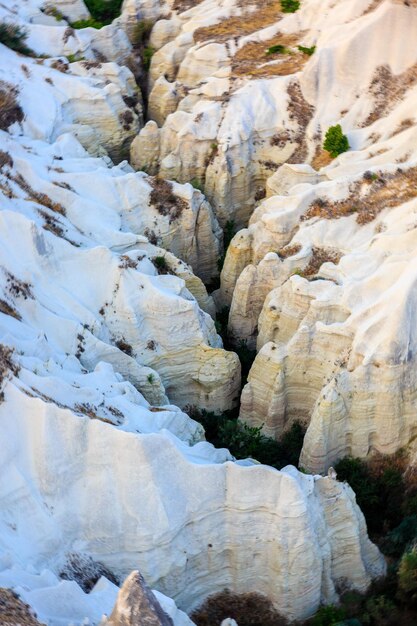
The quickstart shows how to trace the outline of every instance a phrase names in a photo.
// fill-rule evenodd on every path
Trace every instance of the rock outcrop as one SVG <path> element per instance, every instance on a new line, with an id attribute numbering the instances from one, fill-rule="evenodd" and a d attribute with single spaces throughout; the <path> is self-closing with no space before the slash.
<path id="1" fill-rule="evenodd" d="M 105 622 L 106 626 L 136 626 L 140 624 L 142 626 L 173 626 L 174 624 L 171 618 L 166 614 L 141 575 L 138 571 L 133 571 L 126 579 L 118 595 L 115 606 L 108 620 Z"/>

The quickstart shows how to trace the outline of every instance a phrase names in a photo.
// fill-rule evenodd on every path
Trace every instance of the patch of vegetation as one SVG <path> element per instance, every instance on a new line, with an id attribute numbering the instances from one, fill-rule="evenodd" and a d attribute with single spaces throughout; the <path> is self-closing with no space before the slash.
<path id="1" fill-rule="evenodd" d="M 32 55 L 33 51 L 26 46 L 25 42 L 27 38 L 27 31 L 19 26 L 11 23 L 1 22 L 0 25 L 0 43 L 19 53 L 26 55 Z"/>
<path id="2" fill-rule="evenodd" d="M 281 4 L 282 10 L 285 13 L 292 13 L 297 11 L 300 7 L 300 1 L 298 0 L 281 0 Z"/>
<path id="3" fill-rule="evenodd" d="M 93 18 L 104 25 L 109 24 L 120 15 L 123 0 L 84 0 L 88 10 Z"/>
<path id="4" fill-rule="evenodd" d="M 51 4 L 46 4 L 45 6 L 41 8 L 41 11 L 45 14 L 53 17 L 59 22 L 64 20 L 65 18 L 63 14 L 58 10 L 58 8 Z"/>
<path id="5" fill-rule="evenodd" d="M 204 188 L 202 183 L 198 178 L 194 178 L 190 180 L 190 184 L 196 189 L 203 193 L 204 193 Z"/>
<path id="6" fill-rule="evenodd" d="M 143 51 L 142 57 L 143 61 L 143 66 L 146 71 L 149 71 L 151 63 L 152 58 L 155 52 L 155 49 L 151 46 L 146 46 Z"/>
<path id="7" fill-rule="evenodd" d="M 131 36 L 131 42 L 133 46 L 139 46 L 148 40 L 153 27 L 153 22 L 149 20 L 142 20 L 137 22 L 134 27 Z"/>
<path id="8" fill-rule="evenodd" d="M 300 45 L 297 46 L 297 47 L 299 51 L 309 56 L 313 55 L 316 49 L 316 47 L 315 45 L 311 47 L 307 47 Z"/>
<path id="9" fill-rule="evenodd" d="M 131 345 L 127 343 L 124 339 L 120 339 L 115 342 L 116 347 L 123 352 L 130 356 L 133 356 L 133 349 Z"/>
<path id="10" fill-rule="evenodd" d="M 192 407 L 186 407 L 186 412 L 195 420 L 202 424 L 205 430 L 207 440 L 219 448 L 227 448 L 236 459 L 252 458 L 264 464 L 280 469 L 289 464 L 297 466 L 305 433 L 305 429 L 299 422 L 295 422 L 289 430 L 285 432 L 279 441 L 264 435 L 261 431 L 263 427 L 253 427 L 238 421 L 236 411 L 229 411 L 219 415 Z"/>
<path id="11" fill-rule="evenodd" d="M 66 54 L 69 63 L 79 62 L 84 60 L 84 57 L 77 54 L 68 54 L 67 56 Z"/>
<path id="12" fill-rule="evenodd" d="M 81 29 L 91 27 L 96 29 L 100 29 L 106 25 L 106 24 L 100 21 L 93 18 L 87 18 L 89 19 L 77 20 L 76 21 L 71 23 L 72 28 L 77 29 Z"/>
<path id="13" fill-rule="evenodd" d="M 168 274 L 172 273 L 171 269 L 165 257 L 163 256 L 157 256 L 152 259 L 152 262 L 160 275 Z"/>
<path id="14" fill-rule="evenodd" d="M 155 378 L 153 374 L 151 373 L 147 375 L 147 379 L 148 383 L 152 385 L 155 381 Z"/>
<path id="15" fill-rule="evenodd" d="M 279 44 L 277 44 L 270 47 L 266 50 L 266 54 L 268 55 L 277 54 L 286 54 L 290 53 L 290 51 L 286 46 Z"/>
<path id="16" fill-rule="evenodd" d="M 342 127 L 339 123 L 338 125 L 332 126 L 327 130 L 323 147 L 333 158 L 337 157 L 340 154 L 347 151 L 350 146 L 347 137 L 343 133 Z"/>
<path id="17" fill-rule="evenodd" d="M 414 484 L 414 480 L 405 480 L 404 475 L 407 464 L 406 456 L 401 451 L 393 456 L 378 455 L 367 462 L 357 458 L 347 457 L 339 461 L 335 467 L 339 480 L 346 480 L 355 492 L 357 501 L 366 518 L 369 532 L 376 537 L 387 533 L 401 524 L 405 516 L 412 514 L 417 514 L 417 485 Z"/>
<path id="18" fill-rule="evenodd" d="M 93 560 L 88 554 L 71 552 L 66 555 L 66 562 L 59 575 L 61 579 L 76 581 L 86 594 L 90 592 L 101 576 L 104 576 L 116 585 L 118 585 L 119 581 L 108 568 L 101 563 Z"/>
<path id="19" fill-rule="evenodd" d="M 194 611 L 191 616 L 192 621 L 198 626 L 219 626 L 223 620 L 229 617 L 235 620 L 241 626 L 287 626 L 287 620 L 279 614 L 274 608 L 271 601 L 267 597 L 257 593 L 236 594 L 226 589 L 221 592 L 208 597 L 199 609 Z M 212 546 L 209 542 L 208 549 L 210 550 Z"/>
<path id="20" fill-rule="evenodd" d="M 17 99 L 18 93 L 17 88 L 10 84 L 0 80 L 0 130 L 7 130 L 10 126 L 16 122 L 21 123 L 24 118 L 24 113 Z"/>
<path id="21" fill-rule="evenodd" d="M 235 220 L 228 220 L 225 225 L 223 232 L 223 253 L 219 259 L 217 264 L 219 272 L 222 270 L 226 256 L 227 250 L 236 232 Z"/>
<path id="22" fill-rule="evenodd" d="M 152 189 L 150 196 L 150 204 L 155 207 L 159 214 L 165 216 L 169 216 L 169 222 L 170 224 L 178 219 L 182 213 L 188 206 L 186 201 L 174 194 L 172 183 L 164 179 L 156 177 L 148 177 L 147 182 L 151 185 Z"/>

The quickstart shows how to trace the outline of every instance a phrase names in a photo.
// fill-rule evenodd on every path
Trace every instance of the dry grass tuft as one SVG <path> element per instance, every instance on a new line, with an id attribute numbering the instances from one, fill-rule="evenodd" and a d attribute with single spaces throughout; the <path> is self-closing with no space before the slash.
<path id="1" fill-rule="evenodd" d="M 0 171 L 4 166 L 13 167 L 13 160 L 9 153 L 6 152 L 2 150 L 0 150 Z"/>
<path id="2" fill-rule="evenodd" d="M 12 85 L 4 81 L 0 81 L 0 130 L 7 130 L 10 126 L 16 122 L 21 123 L 25 117 L 23 111 L 17 100 L 18 93 L 18 89 Z"/>
<path id="3" fill-rule="evenodd" d="M 354 214 L 358 215 L 356 220 L 358 224 L 365 224 L 373 221 L 380 212 L 387 208 L 393 208 L 417 197 L 417 166 L 406 170 L 399 168 L 393 173 L 380 173 L 369 180 L 368 175 L 351 185 L 349 197 L 344 200 L 336 201 L 320 198 L 314 201 L 301 218 L 302 221 L 315 217 L 319 217 L 323 219 L 335 219 Z"/>

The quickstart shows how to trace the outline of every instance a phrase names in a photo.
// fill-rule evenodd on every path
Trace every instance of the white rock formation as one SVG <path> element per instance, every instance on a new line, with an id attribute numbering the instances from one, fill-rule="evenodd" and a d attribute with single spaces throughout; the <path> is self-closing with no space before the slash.
<path id="1" fill-rule="evenodd" d="M 111 614 L 118 587 L 102 575 L 88 595 L 75 580 L 59 581 L 58 574 L 67 572 L 68 555 L 87 555 L 119 581 L 139 568 L 176 626 L 191 624 L 182 611 L 192 611 L 209 595 L 227 587 L 236 592 L 258 591 L 270 597 L 277 609 L 291 619 L 310 616 L 322 602 L 337 602 L 340 582 L 364 592 L 371 580 L 385 572 L 384 559 L 369 539 L 351 488 L 328 477 L 304 475 L 291 466 L 280 471 L 248 461 L 235 462 L 227 450 L 218 450 L 205 441 L 201 427 L 171 402 L 222 412 L 239 401 L 240 365 L 235 354 L 224 350 L 211 317 L 213 303 L 202 282 L 177 255 L 192 264 L 195 273 L 207 280 L 213 274 L 221 234 L 210 206 L 199 192 L 188 186 L 149 178 L 145 173 L 134 173 L 123 158 L 142 121 L 133 74 L 115 63 L 68 63 L 22 57 L 0 45 L 0 89 L 9 108 L 2 110 L 0 135 L 0 584 L 14 588 L 49 626 L 95 625 Z M 218 4 L 208 0 L 173 17 L 185 22 L 156 55 L 151 74 L 166 58 L 168 77 L 177 71 L 182 81 L 198 82 L 199 71 L 207 78 L 209 98 L 197 109 L 198 92 L 181 101 L 182 110 L 168 116 L 180 138 L 178 155 L 165 148 L 170 127 L 162 129 L 160 172 L 181 173 L 180 180 L 206 168 L 213 173 L 205 179 L 226 201 L 216 205 L 223 222 L 236 205 L 236 222 L 244 222 L 255 180 L 245 169 L 256 137 L 268 137 L 288 99 L 287 78 L 261 88 L 262 96 L 253 98 L 250 82 L 242 86 L 244 117 L 232 121 L 233 108 L 224 109 L 219 99 L 229 79 L 227 67 L 211 82 L 209 74 L 225 58 L 223 44 L 210 44 L 216 55 L 209 63 L 202 52 L 194 49 L 187 15 L 208 26 L 237 8 L 232 1 L 218 14 Z M 274 253 L 259 264 L 276 240 L 274 228 L 256 249 L 256 231 L 261 238 L 266 232 L 256 225 L 236 236 L 230 254 L 235 254 L 236 264 L 226 261 L 223 277 L 228 275 L 231 289 L 249 261 L 254 267 L 253 289 L 262 297 L 275 286 L 291 260 L 281 261 Z M 61 27 L 43 20 L 39 32 L 19 3 L 14 19 L 29 25 L 29 44 L 38 50 L 35 41 L 51 42 L 63 55 Z M 155 19 L 174 6 L 168 3 L 128 0 L 118 23 L 127 29 L 137 17 Z M 231 124 L 231 147 L 216 145 L 218 124 Z M 258 307 L 248 297 L 245 316 L 252 338 Z M 359 326 L 372 276 L 364 282 L 356 312 Z M 314 255 L 300 229 L 300 247 L 306 265 Z M 357 280 L 352 270 L 352 290 L 341 297 L 341 308 L 350 306 Z M 116 25 L 108 27 L 113 44 L 122 30 Z M 357 240 L 376 249 L 353 224 Z M 373 267 L 386 262 L 383 244 Z M 79 32 L 91 48 L 93 33 Z M 161 30 L 159 42 L 164 43 L 169 29 Z M 404 231 L 396 238 L 404 251 Z M 79 3 L 72 9 L 82 15 L 85 8 Z M 380 336 L 375 328 L 374 345 L 380 347 Z M 359 333 L 357 356 L 365 343 Z M 28 6 L 42 20 L 35 2 Z M 190 152 L 196 132 L 200 140 Z M 338 181 L 329 181 L 341 194 Z M 184 65 L 187 54 L 194 64 Z"/>

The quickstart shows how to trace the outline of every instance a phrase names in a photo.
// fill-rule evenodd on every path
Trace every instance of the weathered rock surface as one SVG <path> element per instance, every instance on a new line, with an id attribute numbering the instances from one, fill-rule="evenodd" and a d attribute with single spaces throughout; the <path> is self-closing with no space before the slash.
<path id="1" fill-rule="evenodd" d="M 141 575 L 138 571 L 133 571 L 126 579 L 118 595 L 116 604 L 109 618 L 105 623 L 108 626 L 173 626 L 173 620 L 166 614 Z"/>

